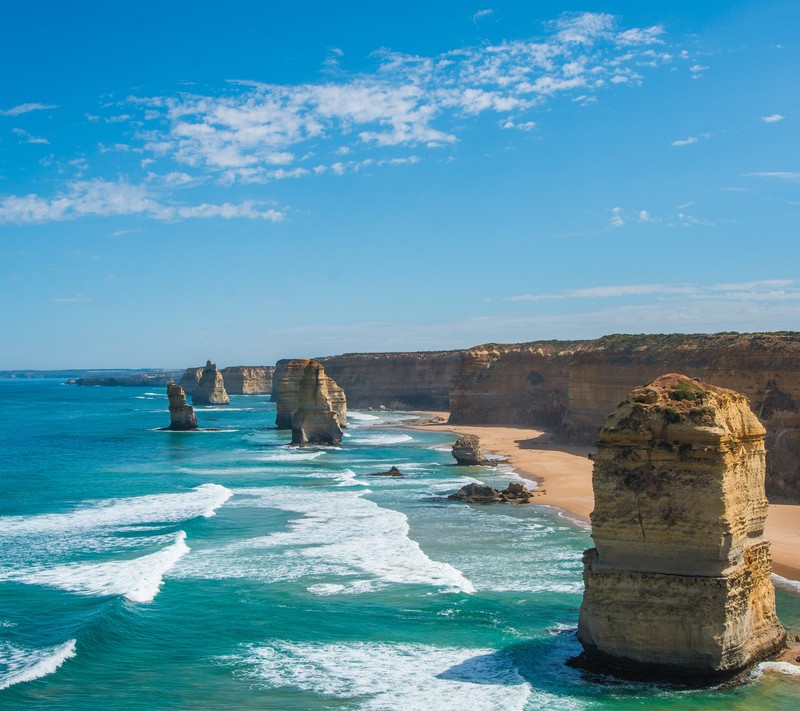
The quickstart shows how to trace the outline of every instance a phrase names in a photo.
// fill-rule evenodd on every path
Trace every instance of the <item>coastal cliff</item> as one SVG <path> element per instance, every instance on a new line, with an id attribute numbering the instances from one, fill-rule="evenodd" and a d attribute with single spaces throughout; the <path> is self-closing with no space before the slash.
<path id="1" fill-rule="evenodd" d="M 671 373 L 634 390 L 606 419 L 600 435 L 593 476 L 595 507 L 591 517 L 595 547 L 584 554 L 585 590 L 577 632 L 588 659 L 617 671 L 658 673 L 668 676 L 708 676 L 732 674 L 782 649 L 787 637 L 776 616 L 769 544 L 762 536 L 768 507 L 764 489 L 765 462 L 764 429 L 741 394 Z"/>
<path id="2" fill-rule="evenodd" d="M 273 384 L 273 376 L 275 368 L 271 366 L 229 366 L 221 370 L 226 391 L 230 394 L 237 395 L 265 394 L 271 393 Z"/>
<path id="3" fill-rule="evenodd" d="M 539 426 L 557 429 L 562 440 L 593 444 L 606 414 L 633 389 L 666 372 L 680 372 L 743 393 L 766 428 L 767 465 L 766 488 L 772 500 L 800 500 L 800 333 L 746 334 L 724 333 L 720 334 L 614 335 L 590 341 L 547 341 L 524 344 L 479 346 L 463 352 L 451 384 L 451 422 L 455 424 L 497 424 Z"/>
<path id="4" fill-rule="evenodd" d="M 432 351 L 427 352 L 371 353 L 353 353 L 315 359 L 324 366 L 325 370 L 345 391 L 351 407 L 363 408 L 384 406 L 389 409 L 449 410 L 450 384 L 460 357 L 460 351 Z"/>
<path id="5" fill-rule="evenodd" d="M 187 396 L 193 396 L 196 388 L 202 376 L 204 368 L 202 367 L 196 367 L 186 368 L 178 383 Z"/>

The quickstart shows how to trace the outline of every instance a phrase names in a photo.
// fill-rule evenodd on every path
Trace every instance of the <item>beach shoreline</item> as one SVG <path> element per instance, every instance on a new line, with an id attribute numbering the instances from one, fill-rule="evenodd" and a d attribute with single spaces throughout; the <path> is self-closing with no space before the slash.
<path id="1" fill-rule="evenodd" d="M 579 525 L 588 526 L 590 514 L 594 507 L 592 484 L 592 462 L 589 457 L 596 449 L 590 445 L 575 446 L 557 442 L 553 433 L 539 428 L 490 425 L 464 425 L 448 424 L 448 412 L 415 412 L 420 418 L 420 422 L 402 426 L 409 429 L 446 433 L 456 437 L 468 434 L 479 436 L 483 450 L 504 458 L 520 477 L 536 483 L 539 492 L 531 504 L 551 506 L 563 510 L 566 518 L 571 519 Z M 774 573 L 784 578 L 800 582 L 800 505 L 782 504 L 770 504 L 765 530 L 765 538 L 771 542 Z"/>

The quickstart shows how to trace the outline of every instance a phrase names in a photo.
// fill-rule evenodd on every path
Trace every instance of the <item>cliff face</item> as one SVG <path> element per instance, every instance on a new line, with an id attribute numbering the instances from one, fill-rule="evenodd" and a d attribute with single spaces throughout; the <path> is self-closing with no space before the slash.
<path id="1" fill-rule="evenodd" d="M 273 376 L 275 368 L 271 366 L 229 366 L 221 370 L 226 391 L 230 394 L 243 395 L 271 393 L 273 385 Z"/>
<path id="2" fill-rule="evenodd" d="M 606 413 L 627 396 L 629 391 L 667 372 L 682 372 L 745 394 L 767 430 L 767 493 L 776 500 L 800 500 L 800 333 L 778 334 L 614 335 L 592 341 L 558 342 L 480 346 L 464 352 L 455 371 L 451 393 L 451 422 L 461 424 L 516 424 L 557 428 L 568 441 L 594 443 Z"/>
<path id="3" fill-rule="evenodd" d="M 192 396 L 194 405 L 225 405 L 229 404 L 229 399 L 226 391 L 224 385 L 223 377 L 215 364 L 208 360 L 203 370 L 202 375 L 196 387 Z"/>
<path id="4" fill-rule="evenodd" d="M 775 613 L 769 544 L 762 536 L 766 516 L 764 428 L 750 409 L 747 398 L 735 392 L 696 382 L 684 376 L 667 375 L 633 391 L 606 420 L 601 432 L 593 475 L 595 509 L 592 515 L 592 536 L 597 546 L 584 554 L 585 591 L 577 634 L 589 657 L 622 671 L 652 671 L 678 675 L 722 675 L 732 673 L 781 649 L 786 639 Z"/>
<path id="5" fill-rule="evenodd" d="M 196 430 L 198 427 L 197 419 L 193 407 L 187 404 L 186 396 L 182 388 L 170 381 L 167 385 L 167 393 L 169 401 L 170 424 L 167 429 L 177 431 L 185 431 Z"/>
<path id="6" fill-rule="evenodd" d="M 566 411 L 568 394 L 569 356 L 577 343 L 553 341 L 508 346 L 492 344 L 472 348 L 461 353 L 453 378 L 450 395 L 450 422 L 458 424 L 538 424 L 543 426 L 558 427 Z"/>
<path id="7" fill-rule="evenodd" d="M 194 368 L 186 368 L 179 382 L 180 387 L 184 390 L 185 394 L 189 396 L 193 395 L 196 388 L 202 376 L 204 368 L 202 367 L 198 367 Z"/>
<path id="8" fill-rule="evenodd" d="M 375 353 L 347 354 L 316 359 L 324 366 L 326 372 L 344 389 L 351 407 L 363 408 L 384 406 L 391 409 L 449 410 L 450 384 L 460 357 L 460 351 L 437 351 L 435 352 Z"/>

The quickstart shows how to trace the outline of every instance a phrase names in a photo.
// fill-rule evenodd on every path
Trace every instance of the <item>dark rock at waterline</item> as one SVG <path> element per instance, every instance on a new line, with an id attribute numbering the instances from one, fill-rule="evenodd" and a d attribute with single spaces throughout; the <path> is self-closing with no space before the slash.
<path id="1" fill-rule="evenodd" d="M 511 482 L 505 490 L 501 491 L 493 487 L 474 483 L 464 486 L 457 492 L 448 496 L 448 499 L 462 501 L 468 503 L 488 504 L 493 503 L 526 503 L 535 496 L 535 492 L 527 489 L 521 482 Z"/>
<path id="2" fill-rule="evenodd" d="M 396 466 L 392 466 L 388 471 L 368 474 L 368 476 L 388 477 L 403 477 L 404 475 Z"/>

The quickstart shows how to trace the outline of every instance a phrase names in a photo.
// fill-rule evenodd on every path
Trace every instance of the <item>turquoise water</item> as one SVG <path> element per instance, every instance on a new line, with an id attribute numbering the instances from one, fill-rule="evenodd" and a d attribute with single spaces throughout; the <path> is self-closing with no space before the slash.
<path id="1" fill-rule="evenodd" d="M 77 388 L 50 381 L 0 381 L 0 454 L 0 708 L 7 709 L 660 709 L 796 709 L 800 698 L 800 679 L 774 670 L 756 672 L 749 683 L 734 689 L 687 691 L 592 678 L 563 664 L 580 651 L 574 635 L 581 595 L 580 553 L 591 544 L 588 533 L 548 507 L 472 507 L 442 498 L 471 480 L 503 485 L 513 471 L 451 467 L 450 436 L 398 429 L 402 415 L 353 412 L 342 448 L 289 449 L 287 433 L 274 431 L 274 405 L 262 396 L 233 397 L 230 408 L 197 408 L 200 425 L 216 431 L 177 434 L 156 429 L 169 423 L 164 393 L 136 388 Z M 800 627 L 800 594 L 778 589 L 779 612 L 786 626 Z M 393 465 L 408 475 L 403 479 L 365 477 Z"/>

